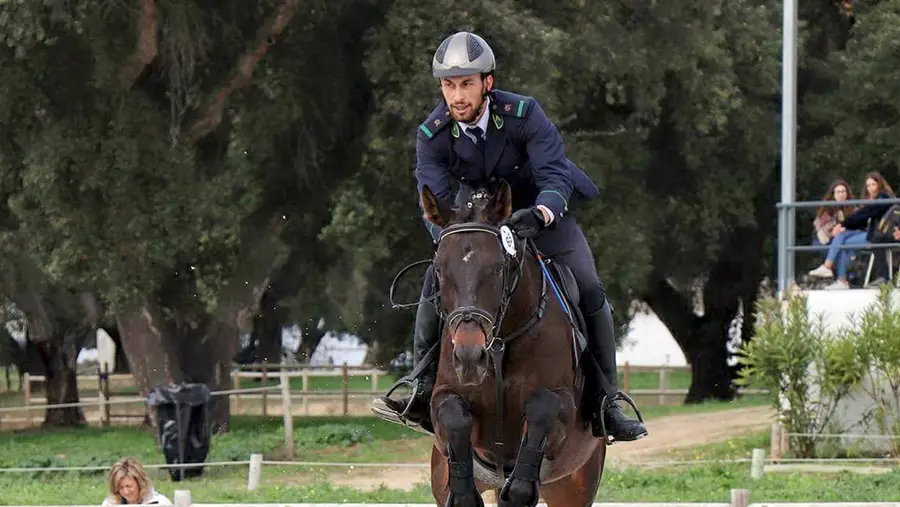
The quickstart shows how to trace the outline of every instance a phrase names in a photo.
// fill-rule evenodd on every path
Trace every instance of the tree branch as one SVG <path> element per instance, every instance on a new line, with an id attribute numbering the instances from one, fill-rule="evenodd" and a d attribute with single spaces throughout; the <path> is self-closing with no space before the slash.
<path id="1" fill-rule="evenodd" d="M 121 85 L 127 90 L 133 86 L 143 71 L 157 56 L 159 51 L 158 42 L 158 21 L 156 0 L 142 0 L 137 22 L 137 40 L 134 51 L 124 64 L 119 76 Z"/>
<path id="2" fill-rule="evenodd" d="M 299 6 L 299 0 L 284 0 L 273 16 L 266 21 L 257 33 L 256 42 L 250 51 L 244 53 L 238 58 L 233 75 L 227 83 L 214 93 L 207 106 L 200 114 L 189 130 L 189 135 L 192 140 L 196 140 L 210 134 L 221 122 L 224 115 L 227 101 L 232 93 L 248 85 L 251 81 L 254 68 L 265 55 L 293 18 Z"/>

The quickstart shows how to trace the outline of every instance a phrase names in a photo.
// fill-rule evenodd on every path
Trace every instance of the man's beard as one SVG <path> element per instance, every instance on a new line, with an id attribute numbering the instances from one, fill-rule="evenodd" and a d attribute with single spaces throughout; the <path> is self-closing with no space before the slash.
<path id="1" fill-rule="evenodd" d="M 481 112 L 484 105 L 484 100 L 482 99 L 480 103 L 466 110 L 466 112 L 464 115 L 460 115 L 452 106 L 449 108 L 452 116 L 455 121 L 459 122 L 468 123 L 472 123 L 479 117 Z"/>

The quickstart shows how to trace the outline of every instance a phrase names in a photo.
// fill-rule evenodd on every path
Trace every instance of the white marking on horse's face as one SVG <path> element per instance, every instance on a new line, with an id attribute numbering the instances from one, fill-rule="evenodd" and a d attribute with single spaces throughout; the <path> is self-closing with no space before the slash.
<path id="1" fill-rule="evenodd" d="M 462 261 L 467 263 L 470 259 L 474 253 L 474 250 L 471 250 L 467 252 L 462 259 Z"/>

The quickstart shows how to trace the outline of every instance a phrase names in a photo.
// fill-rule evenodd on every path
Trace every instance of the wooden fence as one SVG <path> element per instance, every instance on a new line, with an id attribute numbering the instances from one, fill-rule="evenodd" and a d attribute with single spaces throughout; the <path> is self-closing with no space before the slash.
<path id="1" fill-rule="evenodd" d="M 247 413 L 251 405 L 259 405 L 261 409 L 248 412 L 269 415 L 271 409 L 270 402 L 276 402 L 285 395 L 300 402 L 298 413 L 305 415 L 316 413 L 350 414 L 351 400 L 361 401 L 367 405 L 373 397 L 382 394 L 383 390 L 379 384 L 380 380 L 391 373 L 370 366 L 292 365 L 260 363 L 262 364 L 236 365 L 231 375 L 234 392 L 230 396 L 233 414 Z M 80 397 L 80 406 L 97 408 L 97 420 L 105 426 L 115 419 L 132 419 L 142 420 L 147 414 L 146 409 L 124 413 L 111 411 L 111 404 L 144 404 L 144 398 L 139 396 L 111 396 L 111 385 L 133 388 L 134 384 L 131 374 L 111 374 L 106 371 L 93 374 L 78 375 L 79 390 L 96 389 L 97 397 Z M 656 397 L 656 401 L 662 405 L 680 401 L 688 390 L 670 387 L 670 373 L 678 371 L 690 371 L 689 367 L 673 366 L 637 366 L 626 363 L 619 366 L 623 379 L 622 388 L 633 397 Z M 27 423 L 31 424 L 41 409 L 45 408 L 46 398 L 35 396 L 35 386 L 45 381 L 45 376 L 24 374 L 24 404 L 19 411 L 26 414 Z M 281 379 L 283 374 L 286 379 L 301 378 L 301 385 L 299 391 L 288 386 L 287 391 L 278 393 L 258 390 L 247 394 L 245 387 L 251 382 L 268 385 L 271 380 Z M 631 389 L 632 375 L 638 373 L 657 373 L 659 386 L 655 389 Z M 310 389 L 310 379 L 316 377 L 341 377 L 341 388 L 337 390 Z M 369 377 L 369 390 L 350 390 L 350 377 Z M 0 425 L 3 425 L 3 416 L 10 412 L 9 408 L 0 407 Z M 765 391 L 753 390 L 741 390 L 746 394 L 757 394 Z M 313 405 L 316 412 L 311 412 Z"/>

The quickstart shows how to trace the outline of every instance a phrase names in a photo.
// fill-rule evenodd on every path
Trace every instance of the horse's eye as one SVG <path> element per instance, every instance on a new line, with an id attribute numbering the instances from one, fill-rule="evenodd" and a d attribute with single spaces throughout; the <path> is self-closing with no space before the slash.
<path id="1" fill-rule="evenodd" d="M 496 266 L 495 271 L 497 274 L 502 274 L 504 269 L 504 264 L 499 264 L 500 265 Z"/>

